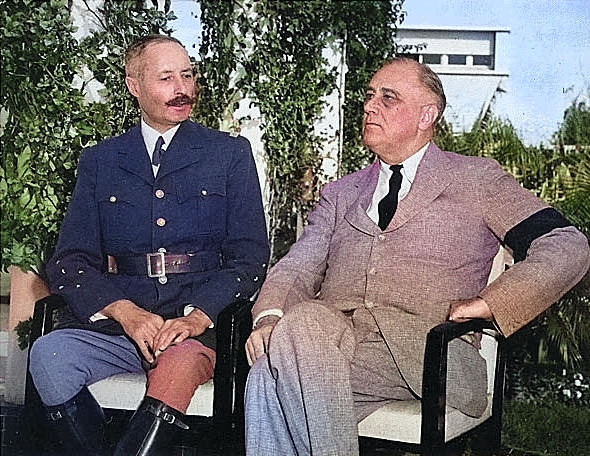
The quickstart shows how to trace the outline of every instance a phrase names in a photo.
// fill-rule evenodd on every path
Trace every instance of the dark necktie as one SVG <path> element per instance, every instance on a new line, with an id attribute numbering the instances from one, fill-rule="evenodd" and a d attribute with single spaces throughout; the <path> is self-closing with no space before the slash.
<path id="1" fill-rule="evenodd" d="M 401 169 L 404 165 L 393 165 L 389 168 L 393 171 L 389 181 L 389 193 L 378 203 L 379 222 L 378 224 L 381 230 L 385 230 L 389 224 L 397 208 L 398 199 L 398 195 L 401 185 L 402 180 Z"/>
<path id="2" fill-rule="evenodd" d="M 164 140 L 162 136 L 159 136 L 156 143 L 152 156 L 152 163 L 154 166 L 158 166 L 160 164 L 162 156 L 164 152 L 164 150 L 162 147 L 164 143 Z"/>

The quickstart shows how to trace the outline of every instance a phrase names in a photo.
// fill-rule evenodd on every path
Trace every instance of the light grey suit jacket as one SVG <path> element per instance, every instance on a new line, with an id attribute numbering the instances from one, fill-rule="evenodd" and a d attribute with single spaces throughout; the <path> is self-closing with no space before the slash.
<path id="1" fill-rule="evenodd" d="M 508 336 L 538 315 L 581 279 L 590 264 L 590 257 L 587 238 L 573 227 L 559 228 L 536 239 L 528 250 L 527 258 L 513 266 L 491 285 L 486 285 L 494 257 L 502 240 L 510 229 L 548 205 L 523 188 L 493 160 L 459 155 L 442 151 L 431 143 L 424 155 L 409 193 L 401 202 L 388 228 L 382 232 L 366 213 L 377 183 L 379 168 L 378 163 L 324 186 L 320 201 L 310 214 L 305 231 L 285 257 L 271 269 L 253 309 L 254 318 L 265 309 L 280 308 L 288 313 L 290 307 L 313 299 L 345 311 L 365 307 L 372 313 L 405 379 L 416 394 L 420 395 L 424 347 L 427 330 L 444 321 L 451 301 L 481 296 L 489 305 L 502 332 Z"/>

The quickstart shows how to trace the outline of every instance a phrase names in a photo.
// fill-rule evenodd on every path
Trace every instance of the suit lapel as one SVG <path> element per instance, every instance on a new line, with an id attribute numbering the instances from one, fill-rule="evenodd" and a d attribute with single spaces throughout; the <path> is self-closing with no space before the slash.
<path id="1" fill-rule="evenodd" d="M 418 167 L 416 175 L 410 191 L 406 197 L 400 201 L 396 212 L 389 226 L 385 231 L 391 231 L 397 229 L 403 225 L 414 216 L 419 213 L 443 192 L 452 182 L 452 170 L 451 165 L 448 159 L 445 155 L 438 147 L 431 143 Z"/>
<path id="2" fill-rule="evenodd" d="M 448 159 L 438 147 L 431 143 L 419 165 L 413 184 L 409 193 L 399 204 L 396 212 L 389 226 L 385 231 L 392 231 L 398 229 L 427 206 L 443 192 L 452 182 L 451 172 L 452 168 Z M 377 161 L 368 168 L 366 176 L 355 185 L 355 189 L 358 196 L 345 215 L 345 219 L 356 228 L 368 234 L 374 235 L 381 232 L 376 223 L 372 221 L 366 213 L 376 186 L 379 174 L 379 162 Z"/>
<path id="3" fill-rule="evenodd" d="M 367 168 L 365 176 L 355 184 L 354 190 L 354 194 L 358 195 L 345 214 L 345 218 L 352 226 L 361 231 L 373 235 L 380 231 L 378 227 L 365 212 L 369 206 L 378 181 L 379 171 L 379 162 L 377 159 L 372 165 Z"/>
<path id="4" fill-rule="evenodd" d="M 119 166 L 128 172 L 140 177 L 150 184 L 154 179 L 153 173 L 141 131 L 139 125 L 130 130 L 127 135 L 123 136 L 124 140 L 118 153 L 119 157 Z"/>
<path id="5" fill-rule="evenodd" d="M 174 172 L 178 170 L 192 165 L 200 160 L 201 156 L 199 152 L 203 150 L 205 146 L 205 136 L 204 128 L 190 121 L 185 121 L 180 126 L 164 155 L 158 174 L 158 178 Z"/>

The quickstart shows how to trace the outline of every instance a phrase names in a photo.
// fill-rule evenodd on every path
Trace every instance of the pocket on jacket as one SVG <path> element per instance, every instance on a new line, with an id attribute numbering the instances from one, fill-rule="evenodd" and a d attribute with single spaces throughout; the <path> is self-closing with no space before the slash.
<path id="1" fill-rule="evenodd" d="M 138 203 L 137 198 L 133 199 L 123 191 L 115 191 L 104 195 L 99 195 L 98 199 L 101 228 L 103 239 L 108 240 L 129 240 L 137 238 L 137 229 L 139 220 L 150 220 L 150 214 L 149 208 L 143 208 Z"/>
<path id="2" fill-rule="evenodd" d="M 191 176 L 190 178 L 182 181 L 177 184 L 177 194 L 179 205 L 187 209 L 181 212 L 186 215 L 186 221 L 192 219 L 191 214 L 196 214 L 196 219 L 191 223 L 193 230 L 196 225 L 198 232 L 225 231 L 227 207 L 226 179 L 225 176 Z"/>

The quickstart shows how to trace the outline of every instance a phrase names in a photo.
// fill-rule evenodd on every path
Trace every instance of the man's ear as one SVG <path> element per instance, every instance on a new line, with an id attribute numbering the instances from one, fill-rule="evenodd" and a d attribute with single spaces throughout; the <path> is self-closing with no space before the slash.
<path id="1" fill-rule="evenodd" d="M 420 118 L 419 127 L 422 130 L 426 130 L 434 125 L 438 116 L 438 107 L 434 104 L 429 104 L 421 107 L 421 114 Z"/>
<path id="2" fill-rule="evenodd" d="M 129 91 L 134 97 L 138 97 L 139 91 L 138 82 L 135 77 L 130 76 L 126 76 L 125 81 L 127 87 Z"/>

